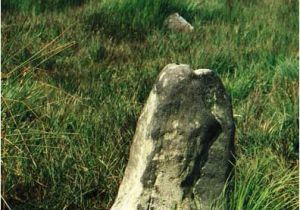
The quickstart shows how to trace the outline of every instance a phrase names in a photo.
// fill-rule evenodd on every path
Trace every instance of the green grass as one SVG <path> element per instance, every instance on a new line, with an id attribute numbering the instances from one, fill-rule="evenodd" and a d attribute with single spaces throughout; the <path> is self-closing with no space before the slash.
<path id="1" fill-rule="evenodd" d="M 39 0 L 25 0 L 27 1 L 19 0 L 3 0 L 1 3 L 2 11 L 8 11 L 11 13 L 27 13 L 40 14 L 49 11 L 58 10 L 62 10 L 66 8 L 64 7 L 75 6 L 79 6 L 83 4 L 89 0 L 53 0 L 49 1 Z"/>
<path id="2" fill-rule="evenodd" d="M 167 16 L 175 12 L 179 12 L 184 15 L 188 20 L 192 20 L 196 13 L 197 12 L 195 3 L 189 0 L 179 1 L 181 0 L 158 0 L 148 1 L 132 0 L 128 1 L 118 0 L 106 0 L 98 6 L 92 8 L 92 12 L 87 13 L 85 23 L 87 31 L 95 31 L 100 30 L 109 37 L 111 37 L 117 40 L 123 39 L 136 40 L 144 40 L 151 31 L 158 28 L 161 29 Z"/>
<path id="3" fill-rule="evenodd" d="M 227 193 L 225 189 L 218 202 L 215 209 L 233 209 L 238 210 L 251 209 L 255 210 L 276 209 L 299 209 L 298 193 L 299 183 L 298 171 L 297 168 L 290 168 L 282 158 L 275 155 L 269 150 L 261 150 L 263 151 L 258 151 L 252 156 L 245 156 L 241 157 L 237 160 L 233 178 L 231 182 L 228 186 Z M 228 192 L 230 192 L 230 197 L 226 196 Z"/>
<path id="4" fill-rule="evenodd" d="M 139 114 L 160 70 L 169 63 L 188 63 L 193 68 L 210 68 L 218 73 L 232 97 L 236 127 L 236 164 L 235 173 L 226 190 L 226 196 L 221 197 L 216 203 L 223 208 L 243 210 L 262 209 L 298 209 L 298 203 L 298 100 L 298 2 L 293 0 L 234 1 L 231 12 L 223 0 L 203 1 L 183 1 L 173 0 L 151 1 L 134 0 L 94 1 L 46 1 L 42 4 L 38 1 L 16 1 L 2 1 L 2 142 L 2 199 L 13 209 L 109 209 L 113 202 L 127 162 L 129 149 Z M 166 30 L 163 24 L 164 17 L 177 10 L 196 27 L 192 34 L 177 34 Z"/>

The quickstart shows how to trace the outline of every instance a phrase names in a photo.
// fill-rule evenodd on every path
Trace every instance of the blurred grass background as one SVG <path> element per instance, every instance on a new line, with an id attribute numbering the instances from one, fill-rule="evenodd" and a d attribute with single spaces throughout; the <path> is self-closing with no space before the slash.
<path id="1" fill-rule="evenodd" d="M 228 189 L 217 202 L 214 208 L 234 210 L 279 209 L 298 209 L 298 146 L 298 108 L 298 58 L 298 1 L 294 0 L 234 0 L 230 1 L 218 0 L 159 0 L 148 1 L 144 0 L 54 0 L 50 1 L 28 0 L 2 0 L 2 35 L 1 77 L 2 83 L 2 131 L 2 163 L 2 209 L 109 209 L 113 202 L 127 162 L 130 145 L 138 116 L 160 70 L 169 63 L 188 63 L 193 68 L 210 68 L 218 73 L 232 98 L 237 130 L 236 137 L 237 158 L 234 178 L 228 185 Z M 196 27 L 192 34 L 178 34 L 166 30 L 163 25 L 164 18 L 176 10 Z"/>

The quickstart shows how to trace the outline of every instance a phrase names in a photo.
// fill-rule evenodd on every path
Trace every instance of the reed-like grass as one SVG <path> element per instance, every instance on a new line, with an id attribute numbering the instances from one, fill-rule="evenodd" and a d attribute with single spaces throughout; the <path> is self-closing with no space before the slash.
<path id="1" fill-rule="evenodd" d="M 50 6 L 39 12 L 32 7 L 39 7 L 40 1 L 21 1 L 2 1 L 2 75 L 2 113 L 2 201 L 2 205 L 15 209 L 109 209 L 114 199 L 126 165 L 130 145 L 141 109 L 160 70 L 168 63 L 188 63 L 193 68 L 211 68 L 219 74 L 232 98 L 236 125 L 237 166 L 226 195 L 218 203 L 229 209 L 296 209 L 298 201 L 298 123 L 298 2 L 292 0 L 234 1 L 231 9 L 223 0 L 204 1 L 179 1 L 175 0 L 153 1 L 84 1 L 77 7 L 70 1 L 46 1 L 45 5 L 60 2 L 58 9 Z M 167 31 L 163 25 L 164 18 L 175 10 L 194 24 L 195 30 L 192 34 L 179 34 Z M 8 8 L 16 5 L 19 9 L 14 12 Z"/>
<path id="2" fill-rule="evenodd" d="M 298 191 L 299 185 L 298 168 L 287 164 L 285 160 L 275 155 L 270 150 L 265 150 L 257 151 L 251 156 L 245 156 L 241 157 L 237 160 L 235 168 L 233 172 L 232 180 L 228 184 L 217 203 L 211 209 L 224 209 L 247 210 L 257 210 L 278 209 L 295 210 L 299 208 Z"/>

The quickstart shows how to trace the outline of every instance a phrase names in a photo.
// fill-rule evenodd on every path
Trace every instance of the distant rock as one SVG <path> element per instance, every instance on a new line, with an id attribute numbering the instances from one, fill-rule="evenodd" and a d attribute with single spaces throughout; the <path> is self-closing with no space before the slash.
<path id="1" fill-rule="evenodd" d="M 167 27 L 168 28 L 175 31 L 186 32 L 192 32 L 194 29 L 194 27 L 181 16 L 177 13 L 174 13 L 167 17 L 166 21 L 165 19 L 165 24 Z"/>
<path id="2" fill-rule="evenodd" d="M 231 101 L 221 81 L 213 71 L 206 69 L 193 70 L 187 65 L 168 64 L 162 71 L 151 92 L 139 119 L 131 148 L 129 161 L 112 210 L 165 210 L 176 209 L 180 210 L 207 209 L 211 202 L 220 195 L 231 167 L 230 161 L 233 151 L 234 125 Z"/>

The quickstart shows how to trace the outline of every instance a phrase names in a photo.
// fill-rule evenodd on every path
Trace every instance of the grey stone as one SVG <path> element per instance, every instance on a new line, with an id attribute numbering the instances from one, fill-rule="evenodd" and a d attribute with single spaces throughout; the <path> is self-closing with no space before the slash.
<path id="1" fill-rule="evenodd" d="M 165 210 L 176 209 L 180 210 L 201 209 L 209 209 L 210 204 L 221 192 L 231 167 L 230 161 L 233 151 L 234 125 L 231 101 L 224 88 L 221 81 L 213 71 L 206 69 L 199 69 L 194 71 L 187 65 L 168 64 L 161 72 L 152 90 L 138 121 L 136 131 L 131 148 L 128 164 L 114 204 L 111 210 Z"/>
<path id="2" fill-rule="evenodd" d="M 175 31 L 186 32 L 192 32 L 194 29 L 194 27 L 181 16 L 177 13 L 174 13 L 167 17 L 166 21 L 165 19 L 165 24 L 167 27 L 168 28 Z"/>

